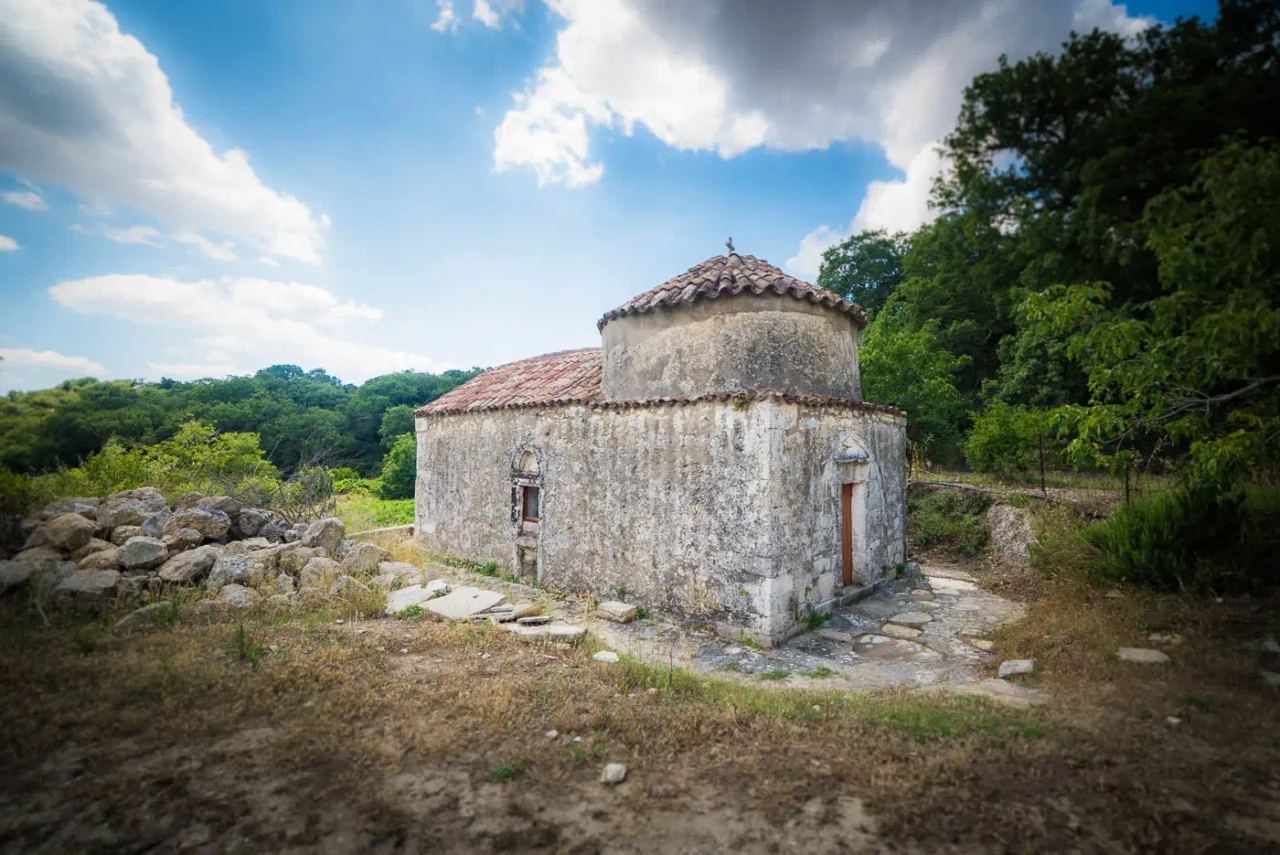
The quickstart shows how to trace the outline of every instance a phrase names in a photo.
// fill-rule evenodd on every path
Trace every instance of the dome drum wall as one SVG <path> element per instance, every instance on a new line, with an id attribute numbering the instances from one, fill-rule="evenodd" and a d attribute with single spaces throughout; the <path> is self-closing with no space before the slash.
<path id="1" fill-rule="evenodd" d="M 768 294 L 731 295 L 609 319 L 603 326 L 603 399 L 618 401 L 676 397 L 694 398 L 704 394 L 769 389 L 800 395 L 822 395 L 861 401 L 858 355 L 859 323 L 854 316 L 786 295 Z"/>

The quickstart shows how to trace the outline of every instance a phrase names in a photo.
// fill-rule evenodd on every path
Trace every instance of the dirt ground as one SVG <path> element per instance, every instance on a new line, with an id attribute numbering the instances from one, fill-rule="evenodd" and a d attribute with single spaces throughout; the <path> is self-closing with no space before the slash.
<path id="1" fill-rule="evenodd" d="M 1276 633 L 1275 601 L 1194 602 L 1129 593 L 1117 596 L 1061 579 L 1041 586 L 1025 620 L 1000 632 L 996 658 L 1035 658 L 1038 667 L 1027 683 L 1050 691 L 1051 702 L 1030 712 L 1010 712 L 977 698 L 905 689 L 867 694 L 779 689 L 765 679 L 745 684 L 639 664 L 594 662 L 591 641 L 576 647 L 530 644 L 503 631 L 424 620 L 359 619 L 339 602 L 313 613 L 200 616 L 180 609 L 174 624 L 131 635 L 112 634 L 109 619 L 59 617 L 47 628 L 14 601 L 0 612 L 0 852 L 1040 852 L 1280 852 L 1280 690 L 1263 684 L 1258 667 L 1280 670 L 1280 657 L 1247 645 Z M 1115 645 L 1152 646 L 1145 638 L 1154 631 L 1178 633 L 1168 666 L 1117 663 Z M 601 769 L 613 761 L 628 766 L 625 783 L 600 784 Z"/>

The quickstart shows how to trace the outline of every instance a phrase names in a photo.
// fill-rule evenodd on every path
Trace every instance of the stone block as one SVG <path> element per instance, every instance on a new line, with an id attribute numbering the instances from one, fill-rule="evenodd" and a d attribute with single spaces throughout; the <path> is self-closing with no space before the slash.
<path id="1" fill-rule="evenodd" d="M 596 617 L 618 623 L 628 623 L 636 619 L 637 613 L 637 606 L 617 601 L 606 601 L 598 604 L 596 611 Z"/>

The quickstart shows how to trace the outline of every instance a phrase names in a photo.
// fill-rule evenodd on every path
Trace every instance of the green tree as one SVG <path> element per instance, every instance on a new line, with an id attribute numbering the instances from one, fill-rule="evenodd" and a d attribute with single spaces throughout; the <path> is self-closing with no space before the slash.
<path id="1" fill-rule="evenodd" d="M 907 328 L 891 299 L 889 306 L 870 322 L 861 339 L 860 366 L 864 397 L 869 401 L 891 404 L 908 411 L 909 437 L 925 446 L 935 443 L 947 444 L 955 441 L 964 412 L 953 380 L 964 361 L 938 345 L 935 323 L 927 323 L 916 329 Z"/>
<path id="2" fill-rule="evenodd" d="M 1142 304 L 1120 299 L 1106 282 L 1056 287 L 1028 298 L 1021 311 L 1027 322 L 1068 341 L 1068 355 L 1087 371 L 1090 398 L 1087 404 L 1063 408 L 1059 420 L 1074 438 L 1068 450 L 1081 462 L 1102 461 L 1117 471 L 1133 464 L 1144 452 L 1180 457 L 1179 472 L 1187 485 L 1223 493 L 1276 463 L 1276 437 L 1280 435 L 1280 230 L 1280 146 L 1250 146 L 1236 141 L 1201 163 L 1196 180 L 1188 187 L 1169 190 L 1151 201 L 1142 220 L 1149 235 L 1147 245 L 1158 260 L 1161 295 Z"/>
<path id="3" fill-rule="evenodd" d="M 377 492 L 382 499 L 406 499 L 414 497 L 416 478 L 416 438 L 414 434 L 405 434 L 398 437 L 384 458 L 382 472 L 378 481 Z"/>
<path id="4" fill-rule="evenodd" d="M 817 284 L 858 304 L 870 313 L 878 312 L 903 279 L 902 261 L 906 246 L 906 235 L 900 233 L 890 236 L 883 230 L 861 232 L 824 251 Z"/>
<path id="5" fill-rule="evenodd" d="M 383 447 L 390 448 L 398 437 L 407 433 L 413 433 L 415 429 L 414 407 L 405 403 L 390 407 L 384 411 L 379 434 Z"/>

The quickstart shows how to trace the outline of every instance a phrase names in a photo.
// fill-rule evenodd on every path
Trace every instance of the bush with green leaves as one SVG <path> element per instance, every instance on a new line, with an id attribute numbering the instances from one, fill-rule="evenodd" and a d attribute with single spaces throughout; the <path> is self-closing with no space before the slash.
<path id="1" fill-rule="evenodd" d="M 1038 468 L 1042 442 L 1046 455 L 1046 466 L 1058 463 L 1057 444 L 1049 432 L 1048 414 L 1043 411 L 1011 406 L 1003 401 L 996 401 L 978 413 L 972 414 L 973 426 L 964 444 L 964 451 L 967 462 L 974 471 L 1007 474 L 1026 472 Z"/>
<path id="2" fill-rule="evenodd" d="M 410 499 L 414 497 L 416 478 L 416 435 L 406 434 L 398 437 L 384 458 L 382 472 L 379 478 L 376 491 L 379 497 L 386 499 Z"/>
<path id="3" fill-rule="evenodd" d="M 911 487 L 908 497 L 908 537 L 915 546 L 958 552 L 969 557 L 979 555 L 987 544 L 988 535 L 980 515 L 990 506 L 990 499 L 983 494 L 942 489 Z"/>
<path id="4" fill-rule="evenodd" d="M 1222 593 L 1266 590 L 1280 582 L 1280 567 L 1274 559 L 1280 552 L 1280 490 L 1255 488 L 1236 494 L 1222 494 L 1210 488 L 1192 490 L 1183 488 L 1121 506 L 1109 518 L 1086 527 L 1079 535 L 1101 554 L 1097 572 L 1107 582 L 1139 584 L 1163 590 L 1193 593 Z"/>

